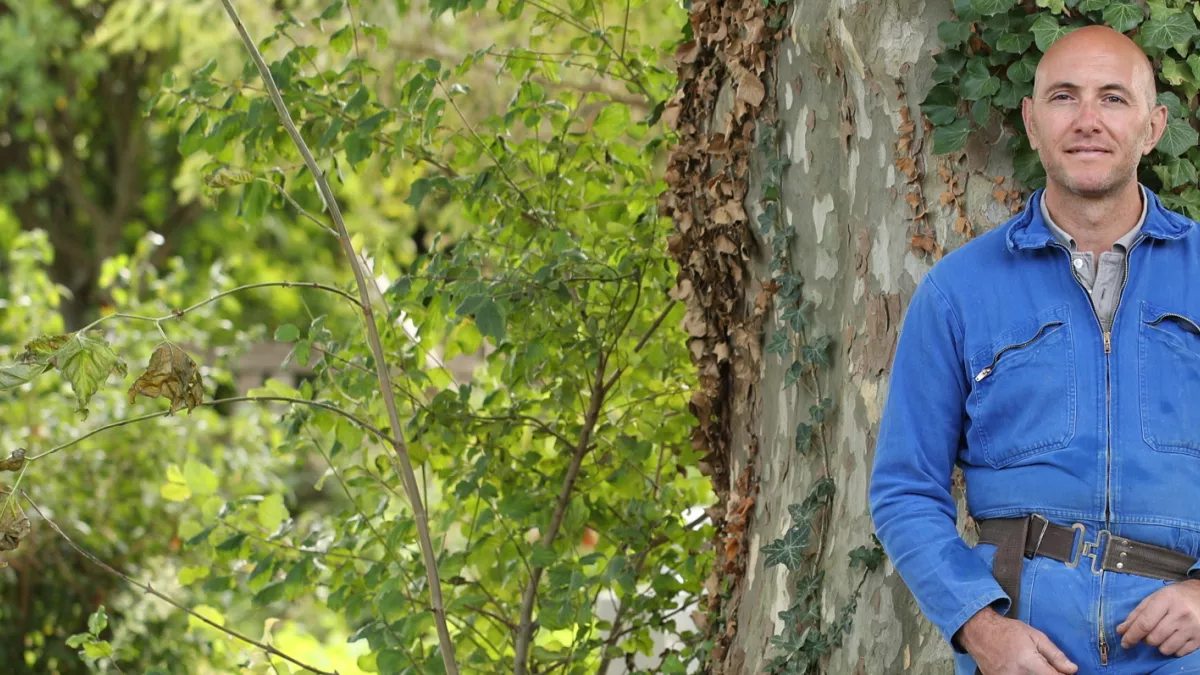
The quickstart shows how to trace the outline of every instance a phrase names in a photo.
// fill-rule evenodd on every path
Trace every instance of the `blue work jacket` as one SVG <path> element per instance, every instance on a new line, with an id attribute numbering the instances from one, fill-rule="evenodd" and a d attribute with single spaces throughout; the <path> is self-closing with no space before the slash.
<path id="1" fill-rule="evenodd" d="M 877 533 L 892 562 L 925 613 L 948 641 L 974 613 L 989 605 L 1005 613 L 1010 601 L 991 574 L 990 561 L 970 549 L 956 531 L 950 474 L 956 462 L 964 470 L 968 511 L 977 520 L 1041 513 L 1055 523 L 1101 522 L 1115 534 L 1200 556 L 1200 236 L 1193 221 L 1164 207 L 1148 189 L 1149 203 L 1143 229 L 1128 253 L 1126 278 L 1110 332 L 1103 332 L 1087 292 L 1072 273 L 1069 251 L 1048 231 L 1039 207 L 1042 191 L 1035 192 L 1022 213 L 943 258 L 922 278 L 907 310 L 895 356 L 870 485 L 870 505 Z"/>

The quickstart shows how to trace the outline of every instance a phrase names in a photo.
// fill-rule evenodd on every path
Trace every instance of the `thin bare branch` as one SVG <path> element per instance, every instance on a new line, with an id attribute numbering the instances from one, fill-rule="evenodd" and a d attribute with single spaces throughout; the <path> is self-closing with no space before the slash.
<path id="1" fill-rule="evenodd" d="M 119 578 L 148 594 L 152 595 L 206 624 L 245 643 L 253 646 L 271 655 L 284 659 L 301 668 L 320 675 L 338 675 L 337 671 L 326 671 L 307 664 L 267 644 L 260 642 L 217 623 L 185 606 L 147 584 L 143 584 L 108 564 L 76 543 L 52 520 L 51 520 L 23 490 L 22 495 L 39 515 L 70 547 L 108 573 Z"/>

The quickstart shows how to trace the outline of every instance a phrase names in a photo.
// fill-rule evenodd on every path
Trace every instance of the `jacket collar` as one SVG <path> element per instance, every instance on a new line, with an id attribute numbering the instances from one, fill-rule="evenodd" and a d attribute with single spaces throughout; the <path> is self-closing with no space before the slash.
<path id="1" fill-rule="evenodd" d="M 1006 236 L 1007 246 L 1010 251 L 1045 247 L 1057 241 L 1042 218 L 1040 203 L 1045 189 L 1038 189 L 1031 196 L 1026 206 L 1022 212 L 1008 222 Z M 1145 220 L 1142 227 L 1142 234 L 1158 239 L 1169 240 L 1180 239 L 1191 231 L 1195 223 L 1182 215 L 1166 208 L 1151 190 L 1143 188 L 1143 192 L 1149 199 Z"/>

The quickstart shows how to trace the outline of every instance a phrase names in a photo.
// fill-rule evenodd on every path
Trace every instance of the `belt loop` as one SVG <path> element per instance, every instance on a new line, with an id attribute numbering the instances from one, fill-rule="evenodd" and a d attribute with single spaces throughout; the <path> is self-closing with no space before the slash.
<path id="1" fill-rule="evenodd" d="M 1040 520 L 1042 524 L 1041 530 L 1038 536 L 1032 552 L 1028 553 L 1025 557 L 1031 559 L 1036 556 L 1040 548 L 1042 542 L 1050 524 L 1050 521 L 1045 517 L 1038 513 L 1034 513 L 1029 516 L 1029 521 Z"/>

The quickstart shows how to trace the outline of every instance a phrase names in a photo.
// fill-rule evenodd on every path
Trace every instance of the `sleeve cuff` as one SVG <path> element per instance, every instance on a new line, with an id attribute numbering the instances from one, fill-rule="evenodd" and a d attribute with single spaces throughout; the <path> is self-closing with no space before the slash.
<path id="1" fill-rule="evenodd" d="M 1200 579 L 1200 560 L 1197 561 L 1189 570 L 1187 575 L 1189 579 Z"/>
<path id="2" fill-rule="evenodd" d="M 962 654 L 966 653 L 954 638 L 965 623 L 978 612 L 986 607 L 991 606 L 994 610 L 1002 615 L 1007 614 L 1011 605 L 1011 600 L 1000 588 L 996 589 L 978 597 L 972 602 L 964 606 L 962 610 L 943 628 L 943 636 L 955 653 Z"/>

